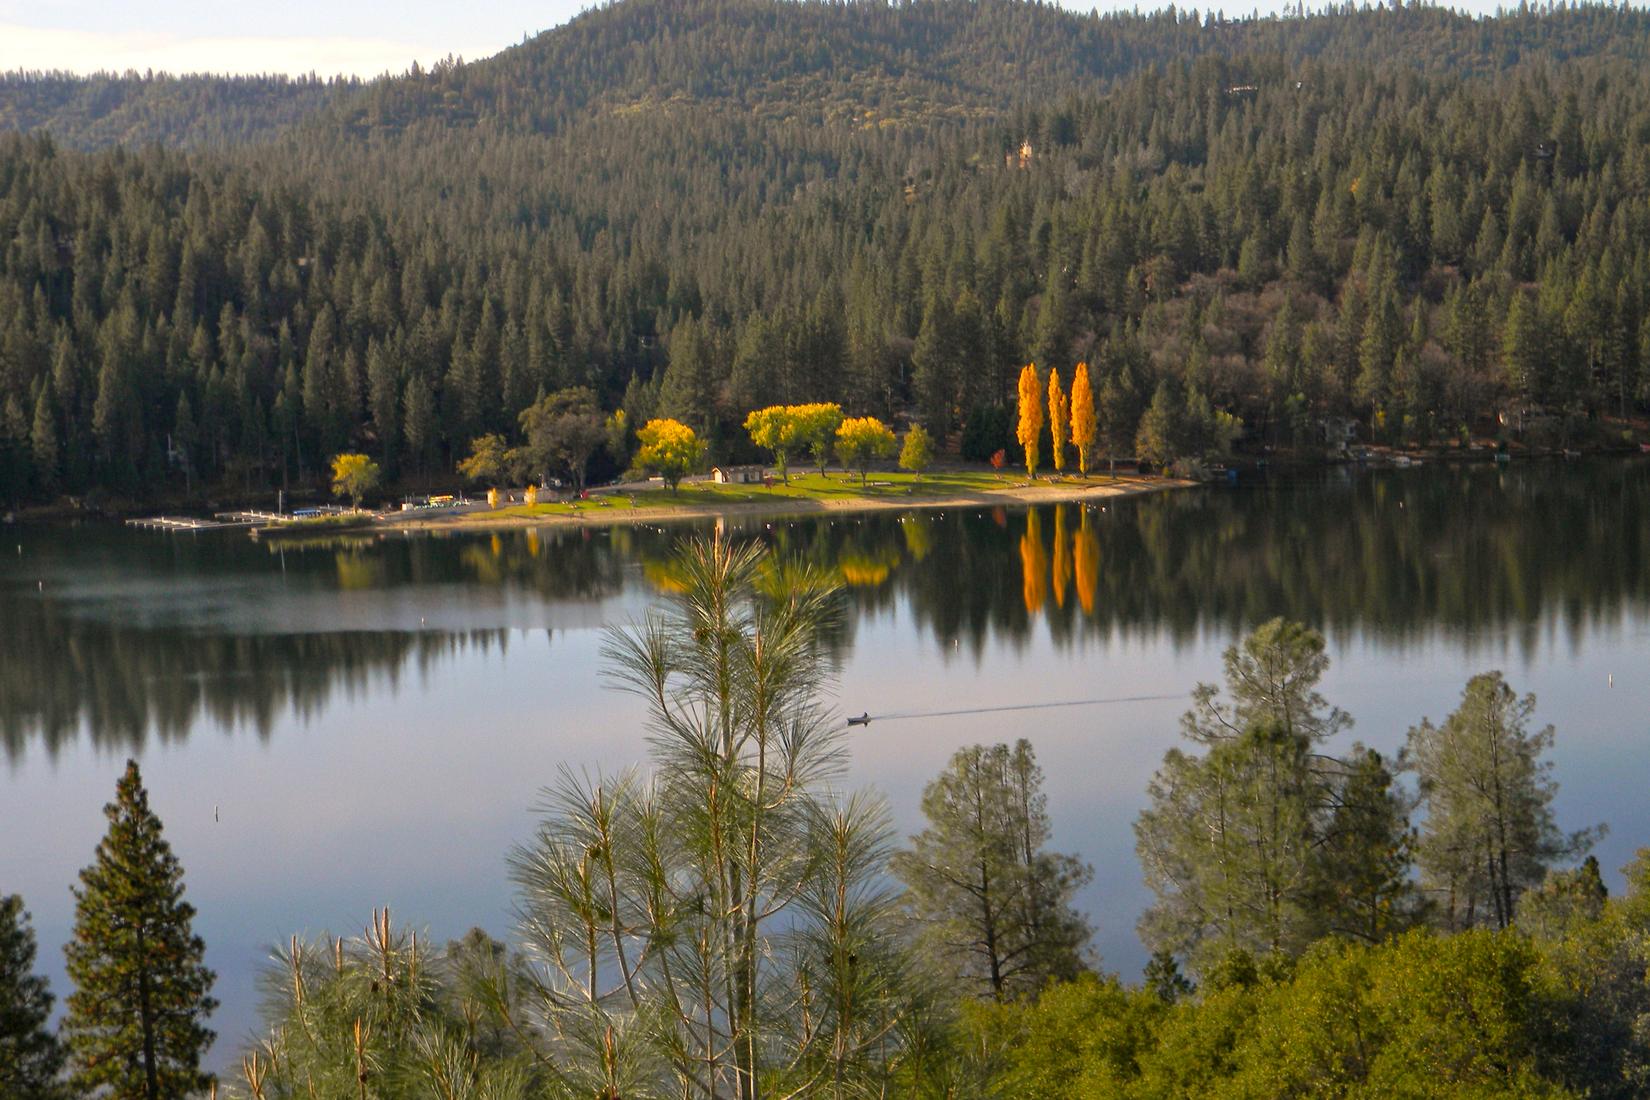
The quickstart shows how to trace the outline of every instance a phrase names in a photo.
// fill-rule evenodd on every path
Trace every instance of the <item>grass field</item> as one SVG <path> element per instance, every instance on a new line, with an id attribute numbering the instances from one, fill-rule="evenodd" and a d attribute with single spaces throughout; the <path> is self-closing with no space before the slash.
<path id="1" fill-rule="evenodd" d="M 1010 471 L 939 471 L 917 476 L 904 472 L 880 472 L 870 475 L 863 487 L 857 475 L 793 472 L 788 484 L 777 479 L 772 486 L 711 483 L 705 480 L 682 484 L 676 493 L 660 486 L 632 491 L 601 491 L 585 501 L 519 505 L 485 513 L 500 518 L 563 515 L 632 509 L 701 509 L 729 505 L 796 503 L 844 506 L 863 501 L 894 503 L 932 498 L 961 499 L 992 496 L 1015 491 L 1035 491 L 1041 487 L 1069 489 L 1086 485 L 1102 486 L 1113 482 L 1103 473 L 1084 479 L 1070 475 L 1057 482 L 1042 478 L 1034 483 Z"/>

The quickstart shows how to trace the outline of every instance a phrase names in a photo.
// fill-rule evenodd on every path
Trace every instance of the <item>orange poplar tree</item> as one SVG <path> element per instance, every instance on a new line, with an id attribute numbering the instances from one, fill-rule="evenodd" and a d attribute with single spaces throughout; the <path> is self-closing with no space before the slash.
<path id="1" fill-rule="evenodd" d="M 1057 474 L 1063 471 L 1065 463 L 1065 452 L 1070 413 L 1070 406 L 1060 382 L 1057 370 L 1050 370 L 1048 387 L 1048 412 L 1052 443 L 1052 463 Z"/>
<path id="2" fill-rule="evenodd" d="M 1040 435 L 1043 424 L 1043 401 L 1036 367 L 1034 363 L 1027 363 L 1021 371 L 1018 387 L 1019 417 L 1017 431 L 1017 439 L 1024 449 L 1028 476 L 1034 478 L 1039 458 Z"/>
<path id="3" fill-rule="evenodd" d="M 1080 472 L 1084 478 L 1088 475 L 1093 448 L 1098 438 L 1098 426 L 1095 402 L 1086 362 L 1081 362 L 1077 365 L 1070 396 L 1071 416 L 1071 441 L 1078 449 Z"/>

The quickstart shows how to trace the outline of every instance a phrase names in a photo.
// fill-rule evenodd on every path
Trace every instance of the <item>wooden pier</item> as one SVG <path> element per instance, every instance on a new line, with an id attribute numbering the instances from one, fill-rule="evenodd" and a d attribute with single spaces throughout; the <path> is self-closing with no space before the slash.
<path id="1" fill-rule="evenodd" d="M 272 514 L 248 513 L 221 513 L 213 518 L 157 516 L 125 520 L 128 526 L 151 530 L 174 531 L 199 531 L 203 530 L 244 529 L 269 525 L 280 519 Z"/>

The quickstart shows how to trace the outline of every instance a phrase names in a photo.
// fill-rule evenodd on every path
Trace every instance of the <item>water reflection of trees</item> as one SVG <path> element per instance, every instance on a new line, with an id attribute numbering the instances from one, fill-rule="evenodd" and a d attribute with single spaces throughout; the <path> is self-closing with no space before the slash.
<path id="1" fill-rule="evenodd" d="M 933 519 L 926 557 L 908 561 L 893 574 L 919 622 L 942 641 L 965 640 L 977 651 L 990 636 L 1024 639 L 1037 617 L 1060 642 L 1116 629 L 1164 631 L 1180 641 L 1206 628 L 1230 633 L 1280 613 L 1331 630 L 1358 630 L 1392 643 L 1445 631 L 1470 643 L 1480 633 L 1508 636 L 1529 648 L 1555 620 L 1577 631 L 1650 601 L 1650 463 L 1590 464 L 1581 471 L 1562 465 L 1450 468 L 1367 476 L 1345 473 L 1260 487 L 1166 494 L 1105 505 L 1064 505 L 1007 517 L 975 514 Z"/>
<path id="2" fill-rule="evenodd" d="M 498 537 L 338 538 L 258 544 L 241 538 L 157 539 L 87 525 L 44 534 L 56 579 L 50 589 L 0 577 L 0 736 L 8 759 L 19 759 L 30 738 L 39 735 L 52 755 L 83 732 L 100 748 L 131 750 L 152 739 L 180 741 L 201 723 L 267 735 L 283 714 L 316 715 L 340 692 L 397 691 L 403 676 L 425 672 L 462 651 L 506 646 L 504 630 L 419 631 L 385 630 L 355 620 L 343 604 L 325 604 L 336 616 L 293 633 L 265 630 L 257 618 L 283 593 L 356 593 L 438 585 L 514 586 L 548 600 L 594 600 L 623 590 L 627 563 L 669 540 L 658 531 L 524 531 Z M 203 622 L 194 602 L 227 604 L 226 622 Z"/>
<path id="3" fill-rule="evenodd" d="M 357 694 L 371 686 L 395 690 L 408 671 L 426 672 L 435 663 L 463 650 L 507 645 L 503 630 L 456 633 L 356 632 L 281 634 L 220 634 L 171 629 L 128 628 L 113 622 L 59 614 L 48 602 L 7 607 L 7 628 L 0 632 L 0 735 L 9 759 L 19 759 L 29 739 L 38 734 L 52 756 L 84 731 L 97 748 L 125 751 L 141 747 L 151 738 L 166 742 L 182 740 L 204 720 L 221 729 L 250 729 L 265 738 L 284 713 L 308 717 L 321 711 L 337 693 Z"/>
<path id="4" fill-rule="evenodd" d="M 1024 643 L 1039 618 L 1058 644 L 1120 630 L 1161 632 L 1180 643 L 1207 629 L 1232 634 L 1280 613 L 1334 631 L 1360 631 L 1392 644 L 1446 632 L 1470 647 L 1481 636 L 1532 648 L 1554 622 L 1579 631 L 1650 603 L 1650 462 L 1598 462 L 1433 468 L 1372 474 L 1341 470 L 1244 486 L 1032 509 L 838 518 L 755 525 L 757 532 L 791 555 L 835 570 L 851 587 L 856 608 L 868 615 L 906 599 L 916 621 L 946 647 L 964 644 L 978 655 L 990 639 Z"/>
<path id="5" fill-rule="evenodd" d="M 730 524 L 733 537 L 763 537 L 787 557 L 834 571 L 849 587 L 853 613 L 828 643 L 840 656 L 851 649 L 855 620 L 906 604 L 917 625 L 947 650 L 964 646 L 978 657 L 989 640 L 1024 644 L 1036 626 L 1064 646 L 1117 631 L 1162 633 L 1179 642 L 1211 629 L 1229 635 L 1279 613 L 1336 632 L 1362 632 L 1392 644 L 1448 633 L 1470 647 L 1480 635 L 1533 648 L 1554 622 L 1578 632 L 1650 605 L 1650 462 L 1423 469 L 1368 476 L 1347 473 L 1085 505 L 754 521 Z M 400 677 L 472 647 L 505 643 L 502 630 L 432 633 L 386 630 L 341 618 L 310 633 L 258 632 L 96 612 L 0 576 L 0 738 L 14 760 L 37 731 L 53 751 L 84 728 L 96 744 L 130 748 L 148 737 L 180 739 L 200 722 L 267 733 L 283 713 L 313 714 L 340 691 L 395 689 Z M 356 592 L 437 585 L 519 589 L 547 600 L 588 601 L 669 582 L 669 551 L 690 527 L 520 531 L 475 537 L 372 538 L 264 547 L 241 540 L 133 541 L 98 531 L 80 532 L 59 553 L 64 577 L 117 578 L 133 606 L 166 602 L 165 578 L 206 585 L 277 575 L 283 591 Z"/>

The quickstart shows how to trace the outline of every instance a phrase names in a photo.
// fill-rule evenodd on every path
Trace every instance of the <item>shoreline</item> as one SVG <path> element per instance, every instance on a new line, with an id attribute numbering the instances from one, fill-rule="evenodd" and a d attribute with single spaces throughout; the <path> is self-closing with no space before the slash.
<path id="1" fill-rule="evenodd" d="M 692 488 L 683 488 L 684 502 L 666 507 L 597 503 L 610 498 L 593 495 L 578 511 L 534 514 L 499 514 L 484 508 L 439 516 L 393 515 L 353 529 L 383 532 L 477 532 L 545 527 L 594 527 L 698 521 L 721 518 L 775 516 L 805 517 L 810 515 L 1015 506 L 1120 498 L 1193 487 L 1201 483 L 1189 480 L 1133 474 L 1086 483 L 1060 482 L 930 495 L 894 496 L 857 496 L 839 500 L 787 497 L 759 500 L 691 502 Z"/>

